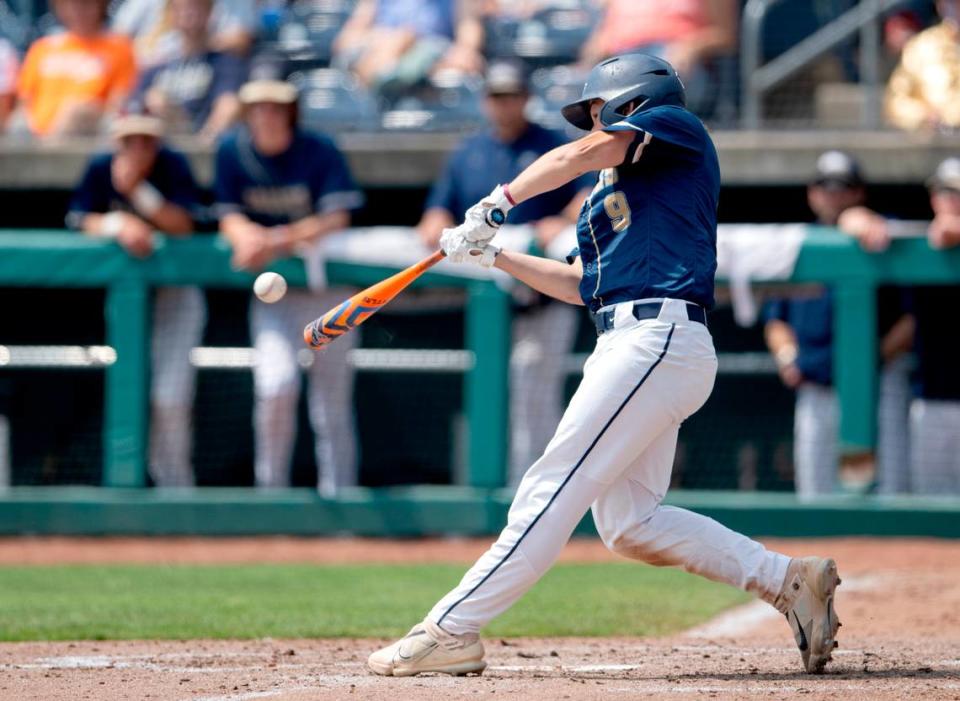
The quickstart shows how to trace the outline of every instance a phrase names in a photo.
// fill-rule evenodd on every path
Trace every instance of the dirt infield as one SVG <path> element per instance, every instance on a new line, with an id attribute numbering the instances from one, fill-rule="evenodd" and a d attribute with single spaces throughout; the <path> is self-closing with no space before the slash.
<path id="1" fill-rule="evenodd" d="M 830 553 L 836 558 L 844 581 L 836 603 L 844 625 L 835 659 L 827 674 L 815 678 L 799 672 L 799 658 L 785 623 L 765 604 L 748 604 L 671 639 L 488 639 L 488 668 L 482 677 L 454 679 L 442 676 L 387 680 L 367 674 L 362 663 L 379 640 L 303 640 L 29 643 L 0 645 L 0 699 L 165 699 L 236 701 L 251 699 L 362 699 L 377 700 L 502 698 L 507 695 L 530 700 L 637 698 L 704 699 L 960 699 L 960 541 L 847 539 L 818 541 L 767 541 L 788 554 Z M 460 540 L 391 542 L 360 540 L 302 540 L 281 538 L 224 540 L 38 539 L 0 540 L 0 564 L 44 564 L 78 562 L 314 562 L 470 561 L 486 547 L 486 541 Z M 568 562 L 616 559 L 594 541 L 574 541 L 563 554 Z"/>

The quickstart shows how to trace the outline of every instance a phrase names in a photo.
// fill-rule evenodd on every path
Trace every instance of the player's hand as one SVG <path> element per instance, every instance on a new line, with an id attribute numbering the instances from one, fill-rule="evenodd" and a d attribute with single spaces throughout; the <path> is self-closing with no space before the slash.
<path id="1" fill-rule="evenodd" d="M 129 154 L 125 153 L 117 153 L 111 161 L 111 178 L 114 189 L 119 193 L 128 197 L 147 174 L 142 164 Z"/>
<path id="2" fill-rule="evenodd" d="M 231 264 L 233 268 L 245 270 L 259 270 L 269 263 L 272 255 L 266 231 L 259 227 L 250 227 L 235 236 L 233 242 L 233 253 Z"/>
<path id="3" fill-rule="evenodd" d="M 945 249 L 960 245 L 960 217 L 956 216 L 942 215 L 934 218 L 928 229 L 928 240 L 931 247 L 935 249 Z"/>
<path id="4" fill-rule="evenodd" d="M 513 206 L 507 196 L 504 186 L 498 185 L 489 195 L 466 211 L 464 224 L 462 226 L 464 236 L 467 240 L 474 243 L 485 244 L 492 240 L 502 224 L 506 222 L 507 215 Z"/>
<path id="5" fill-rule="evenodd" d="M 562 216 L 550 216 L 537 221 L 535 225 L 535 238 L 541 250 L 545 250 L 556 237 L 572 225 L 570 221 Z"/>
<path id="6" fill-rule="evenodd" d="M 778 372 L 782 381 L 787 388 L 796 389 L 802 383 L 803 379 L 802 373 L 795 363 L 789 363 L 778 368 Z"/>
<path id="7" fill-rule="evenodd" d="M 500 249 L 496 246 L 468 241 L 463 235 L 462 226 L 451 229 L 445 229 L 440 238 L 440 246 L 450 261 L 454 263 L 474 263 L 483 267 L 488 268 L 492 266 Z"/>
<path id="8" fill-rule="evenodd" d="M 153 230 L 151 226 L 136 216 L 124 214 L 123 225 L 117 235 L 117 241 L 126 252 L 137 258 L 145 258 L 151 255 L 154 249 Z"/>

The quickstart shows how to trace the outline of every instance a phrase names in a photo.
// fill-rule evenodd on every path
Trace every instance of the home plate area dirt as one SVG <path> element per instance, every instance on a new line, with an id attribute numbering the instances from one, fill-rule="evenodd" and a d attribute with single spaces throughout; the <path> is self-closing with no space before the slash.
<path id="1" fill-rule="evenodd" d="M 960 699 L 960 542 L 931 540 L 847 539 L 765 541 L 790 555 L 829 553 L 836 558 L 844 581 L 836 600 L 843 624 L 834 661 L 823 676 L 804 675 L 786 623 L 766 605 L 751 604 L 729 611 L 697 628 L 668 639 L 607 638 L 486 640 L 488 667 L 481 677 L 431 676 L 400 679 L 375 677 L 365 670 L 364 660 L 383 640 L 138 641 L 0 644 L 0 699 L 72 700 L 79 699 L 177 699 L 199 701 L 366 699 L 377 701 L 479 699 L 653 699 Z M 151 562 L 357 561 L 360 548 L 368 561 L 391 561 L 397 545 L 381 541 L 268 539 L 225 541 L 173 541 L 22 539 L 0 541 L 0 563 L 142 561 L 148 551 Z M 404 542 L 404 560 L 467 561 L 483 551 L 487 541 Z M 565 550 L 565 561 L 598 561 L 609 557 L 597 542 L 577 541 Z"/>

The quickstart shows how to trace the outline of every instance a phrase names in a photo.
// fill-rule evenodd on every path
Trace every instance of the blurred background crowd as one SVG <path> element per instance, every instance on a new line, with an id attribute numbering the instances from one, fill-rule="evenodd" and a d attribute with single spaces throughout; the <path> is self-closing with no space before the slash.
<path id="1" fill-rule="evenodd" d="M 887 2 L 873 41 L 848 29 L 799 54 L 786 52 L 819 29 L 850 18 L 859 5 L 853 0 L 742 3 L 735 0 L 686 0 L 667 4 L 644 0 L 405 0 L 55 0 L 1 0 L 0 5 L 0 127 L 9 134 L 41 138 L 94 133 L 134 95 L 167 121 L 171 129 L 214 140 L 238 117 L 237 89 L 257 63 L 266 57 L 301 88 L 304 123 L 336 132 L 403 129 L 460 131 L 475 128 L 480 120 L 481 76 L 488 61 L 499 58 L 519 59 L 531 73 L 529 115 L 547 126 L 562 127 L 557 108 L 578 93 L 586 70 L 601 58 L 628 50 L 662 55 L 677 68 L 685 82 L 690 107 L 710 123 L 727 127 L 752 118 L 740 106 L 759 99 L 766 117 L 785 123 L 849 124 L 874 87 L 882 88 L 883 121 L 904 129 L 952 129 L 960 125 L 956 0 Z M 775 57 L 786 58 L 780 78 L 762 88 L 741 84 L 742 71 Z"/>
<path id="2" fill-rule="evenodd" d="M 134 258 L 152 255 L 157 230 L 170 237 L 218 230 L 231 246 L 234 268 L 256 271 L 356 222 L 415 226 L 419 243 L 429 249 L 466 208 L 550 149 L 579 133 L 561 118 L 559 107 L 577 98 L 589 67 L 613 54 L 637 50 L 663 56 L 677 68 L 686 85 L 688 106 L 712 127 L 878 127 L 948 135 L 960 128 L 960 0 L 859 3 L 849 0 L 763 2 L 728 0 L 293 0 L 0 0 L 0 130 L 6 143 L 40 142 L 52 150 L 83 138 L 101 139 L 110 148 L 91 158 L 66 207 L 66 226 L 92 237 L 115 239 Z M 347 334 L 304 372 L 298 352 L 302 324 L 350 294 L 352 289 L 292 290 L 280 304 L 226 302 L 193 286 L 158 289 L 153 300 L 150 478 L 157 486 L 252 483 L 265 488 L 314 482 L 328 496 L 349 485 L 447 481 L 455 439 L 445 438 L 439 454 L 418 454 L 431 439 L 421 434 L 408 459 L 377 445 L 377 427 L 362 422 L 362 397 L 386 388 L 354 382 L 357 346 L 460 342 L 436 333 L 443 323 Z M 686 486 L 792 489 L 809 498 L 841 489 L 838 409 L 831 368 L 833 327 L 831 290 L 769 299 L 752 340 L 768 363 L 768 379 L 754 391 L 773 421 L 768 437 L 747 426 L 745 396 L 723 391 L 679 457 L 675 481 Z M 862 488 L 888 493 L 960 493 L 960 374 L 943 321 L 960 301 L 958 286 L 882 289 L 878 297 L 881 364 L 877 459 Z M 569 359 L 589 346 L 589 327 L 574 308 L 521 292 L 513 298 L 508 481 L 515 484 L 549 440 L 575 373 Z M 390 222 L 370 215 L 336 139 L 345 133 L 450 132 L 464 135 L 427 195 Z M 849 153 L 827 150 L 809 175 L 804 219 L 853 236 L 866 251 L 882 253 L 896 236 L 898 214 L 868 200 L 868 175 Z M 10 422 L 0 451 L 14 456 L 13 483 L 98 482 L 97 471 L 70 462 L 71 438 L 55 446 L 41 429 L 24 440 Z M 228 383 L 200 389 L 192 349 L 215 340 L 217 315 L 248 321 L 248 335 L 228 341 L 256 349 L 250 390 Z M 960 158 L 946 158 L 924 184 L 930 203 L 922 233 L 936 250 L 960 246 Z M 531 225 L 539 251 L 571 226 L 592 183 L 590 177 L 515 209 L 510 223 Z M 213 420 L 194 411 L 195 400 L 222 408 L 228 393 L 249 396 L 253 431 L 246 454 L 221 426 L 216 441 L 203 436 Z M 213 182 L 198 185 L 179 143 L 191 143 L 214 154 Z M 0 405 L 12 416 L 29 413 L 22 380 L 0 379 Z M 442 409 L 459 396 L 443 379 L 412 388 Z M 719 311 L 715 336 L 751 348 Z M 864 6 L 881 13 L 870 36 L 855 19 Z M 433 302 L 420 310 L 444 320 L 451 306 Z M 723 441 L 736 445 L 721 461 L 710 446 Z M 762 64 L 777 73 L 764 82 L 753 79 Z M 76 423 L 80 407 L 62 420 Z"/>

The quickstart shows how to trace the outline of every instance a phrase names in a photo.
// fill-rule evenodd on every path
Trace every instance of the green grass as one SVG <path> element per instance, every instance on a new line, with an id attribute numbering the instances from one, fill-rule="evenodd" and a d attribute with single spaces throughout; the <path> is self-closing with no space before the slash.
<path id="1" fill-rule="evenodd" d="M 458 582 L 466 568 L 460 565 L 389 565 L 331 566 L 291 565 L 219 566 L 166 566 L 120 565 L 104 566 L 0 567 L 0 640 L 159 639 L 287 637 L 392 637 L 403 633 L 426 613 L 435 601 Z M 512 609 L 488 626 L 485 633 L 496 636 L 555 636 L 664 635 L 691 626 L 748 597 L 738 591 L 679 572 L 625 563 L 558 565 Z"/>

